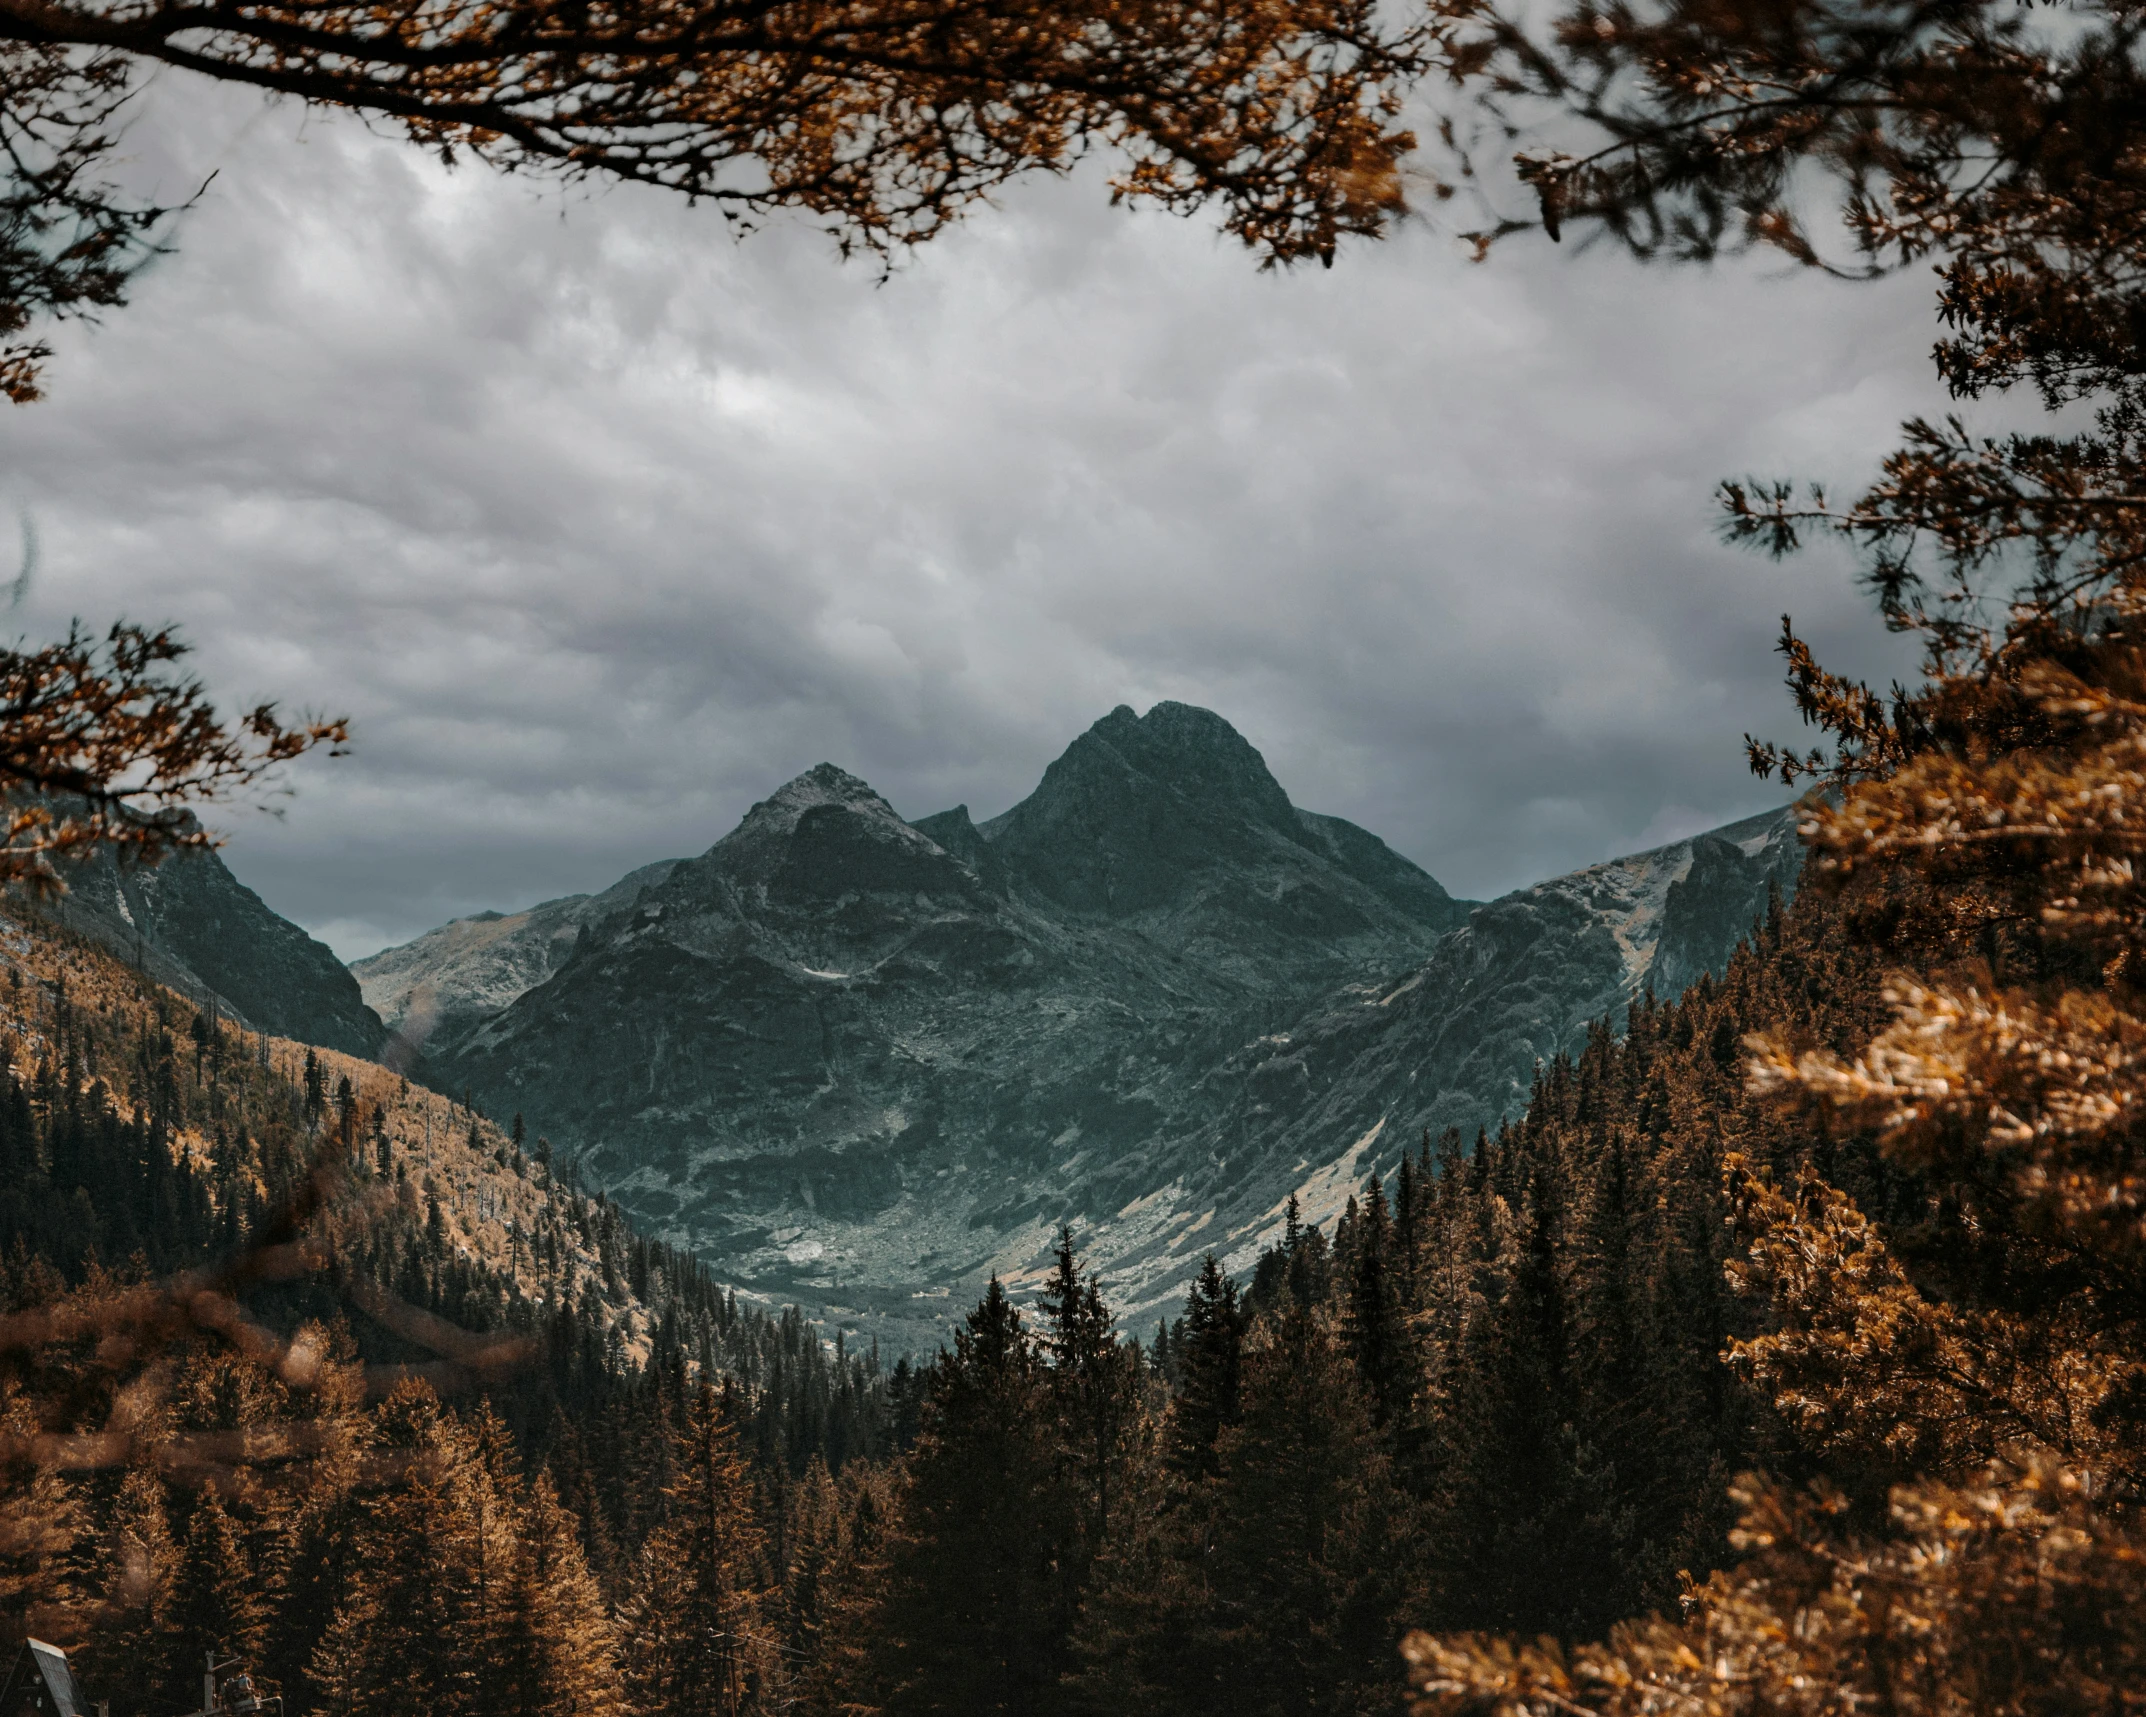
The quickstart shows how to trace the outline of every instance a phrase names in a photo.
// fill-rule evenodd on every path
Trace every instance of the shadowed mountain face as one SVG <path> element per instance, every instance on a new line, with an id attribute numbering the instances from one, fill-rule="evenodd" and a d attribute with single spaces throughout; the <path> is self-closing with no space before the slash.
<path id="1" fill-rule="evenodd" d="M 369 1058 L 379 1052 L 385 1033 L 381 1020 L 364 1001 L 357 981 L 327 947 L 276 913 L 234 877 L 214 851 L 179 852 L 152 869 L 121 863 L 104 854 L 69 869 L 69 892 L 53 909 L 63 924 L 100 942 L 124 960 L 139 963 L 152 977 L 206 1001 L 211 994 L 249 1027 Z"/>
<path id="2" fill-rule="evenodd" d="M 1292 1190 L 1319 1219 L 1429 1127 L 1490 1125 L 1522 1103 L 1538 1060 L 1579 1044 L 1590 1019 L 1719 966 L 1799 856 L 1786 812 L 1473 906 L 1359 828 L 1298 810 L 1244 739 L 1212 713 L 1164 703 L 1143 716 L 1116 709 L 1072 744 L 1027 800 L 979 827 L 963 807 L 906 823 L 862 781 L 826 764 L 783 787 L 701 857 L 638 874 L 589 905 L 558 901 L 512 920 L 465 921 L 362 963 L 368 990 L 394 1020 L 427 985 L 439 1000 L 427 1057 L 439 1076 L 502 1114 L 517 1109 L 653 1229 L 696 1248 L 725 1276 L 902 1345 L 937 1341 L 938 1318 L 995 1270 L 1022 1287 L 1059 1221 L 1072 1220 L 1133 1315 L 1170 1299 L 1210 1247 L 1242 1266 L 1276 1227 Z"/>

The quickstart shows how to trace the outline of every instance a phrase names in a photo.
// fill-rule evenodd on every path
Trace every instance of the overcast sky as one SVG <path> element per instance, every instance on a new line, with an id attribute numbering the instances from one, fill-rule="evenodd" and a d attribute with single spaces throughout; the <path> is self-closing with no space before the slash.
<path id="1" fill-rule="evenodd" d="M 1748 469 L 1859 485 L 1908 412 L 1938 408 L 1928 276 L 1857 288 L 1761 267 L 1676 272 L 1522 239 L 1480 267 L 1428 224 L 1318 269 L 1268 276 L 1207 226 L 1109 208 L 1097 176 L 1022 185 L 882 282 L 803 227 L 732 241 L 718 218 L 640 191 L 583 194 L 436 164 L 392 139 L 168 74 L 131 139 L 133 173 L 171 192 L 218 173 L 166 258 L 102 327 L 61 330 L 46 403 L 0 414 L 0 502 L 35 525 L 40 569 L 14 623 L 41 635 L 73 616 L 179 622 L 218 695 L 349 713 L 356 754 L 301 769 L 281 818 L 226 813 L 229 864 L 275 907 L 354 957 L 464 913 L 601 887 L 638 863 L 704 850 L 755 800 L 823 758 L 863 775 L 908 817 L 965 801 L 980 819 L 1014 803 L 1075 734 L 1115 705 L 1175 698 L 1217 709 L 1258 746 L 1296 803 L 1368 826 L 1460 894 L 1482 897 L 1779 802 L 1743 769 L 1740 734 L 1794 730 L 1770 645 L 1785 609 L 1836 665 L 1889 674 L 1902 659 L 1832 551 L 1779 567 L 1716 542 L 1711 485 Z"/>

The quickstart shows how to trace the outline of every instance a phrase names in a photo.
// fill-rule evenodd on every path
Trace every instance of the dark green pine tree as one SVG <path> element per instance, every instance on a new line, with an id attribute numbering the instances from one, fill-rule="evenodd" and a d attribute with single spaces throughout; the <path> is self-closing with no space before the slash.
<path id="1" fill-rule="evenodd" d="M 1511 1627 L 1531 1618 L 1552 1629 L 1566 1624 L 1592 1571 L 1573 1566 L 1575 1422 L 1568 1386 L 1572 1336 L 1559 1254 L 1564 1178 L 1552 1138 L 1501 1134 L 1489 1172 L 1491 1196 L 1477 1200 L 1484 1228 L 1481 1306 L 1467 1319 L 1446 1394 L 1445 1459 L 1431 1536 L 1440 1566 L 1441 1610 L 1468 1617 L 1467 1626 Z M 1538 1089 L 1537 1104 L 1562 1090 L 1562 1063 Z"/>
<path id="2" fill-rule="evenodd" d="M 1395 1657 L 1401 1618 L 1415 1613 L 1408 1501 L 1395 1490 L 1369 1407 L 1330 1328 L 1330 1313 L 1286 1304 L 1261 1320 L 1243 1356 L 1241 1417 L 1215 1440 L 1212 1477 L 1178 1489 L 1171 1505 L 1109 1570 L 1078 1628 L 1079 1668 L 1068 1690 L 1071 1704 L 1087 1717 L 1139 1712 L 1144 1717 L 1365 1717 L 1397 1711 L 1401 1683 Z"/>
<path id="3" fill-rule="evenodd" d="M 886 1708 L 895 1717 L 1029 1715 L 1049 1708 L 1067 1654 L 1059 1614 L 1059 1564 L 1078 1528 L 1072 1494 L 1062 1478 L 1049 1379 L 1034 1341 L 996 1278 L 930 1373 L 923 1434 L 912 1457 L 902 1530 L 892 1552 L 888 1595 L 874 1630 L 878 1640 L 877 1679 L 889 1689 Z"/>
<path id="4" fill-rule="evenodd" d="M 611 1512 L 604 1504 L 601 1487 L 582 1432 L 561 1410 L 555 1408 L 548 1439 L 550 1450 L 547 1463 L 559 1502 L 577 1524 L 583 1555 L 594 1577 L 608 1590 L 616 1587 L 624 1561 L 611 1528 Z"/>
<path id="5" fill-rule="evenodd" d="M 1394 1489 L 1365 1396 L 1321 1317 L 1291 1310 L 1276 1320 L 1268 1341 L 1247 1357 L 1242 1421 L 1223 1437 L 1210 1567 L 1221 1641 L 1231 1652 L 1235 1687 L 1218 1709 L 1280 1717 L 1390 1709 L 1394 1697 L 1395 1618 L 1410 1608 L 1406 1579 L 1410 1510 Z"/>
<path id="6" fill-rule="evenodd" d="M 1404 1308 L 1415 1303 L 1417 1296 L 1417 1276 L 1420 1263 L 1419 1222 L 1423 1181 L 1432 1171 L 1429 1132 L 1424 1128 L 1420 1156 L 1412 1159 L 1405 1151 L 1395 1177 L 1392 1268 L 1396 1295 Z"/>
<path id="7" fill-rule="evenodd" d="M 1356 1224 L 1344 1325 L 1344 1345 L 1369 1400 L 1374 1422 L 1385 1429 L 1405 1419 L 1415 1382 L 1415 1367 L 1409 1347 L 1405 1310 L 1400 1293 L 1401 1272 L 1396 1268 L 1397 1245 L 1381 1185 L 1373 1176 Z"/>
<path id="8" fill-rule="evenodd" d="M 1235 1282 L 1223 1273 L 1214 1255 L 1209 1253 L 1189 1293 L 1180 1337 L 1175 1349 L 1179 1386 L 1168 1415 L 1167 1458 L 1172 1471 L 1188 1481 L 1208 1478 L 1217 1470 L 1216 1440 L 1240 1418 L 1242 1361 L 1245 1320 Z"/>
<path id="9" fill-rule="evenodd" d="M 1083 1273 L 1073 1249 L 1070 1229 L 1061 1229 L 1053 1273 L 1039 1299 L 1051 1394 L 1056 1413 L 1061 1466 L 1075 1499 L 1075 1534 L 1060 1563 L 1060 1626 L 1069 1628 L 1093 1563 L 1108 1551 L 1122 1525 L 1132 1490 L 1148 1466 L 1153 1429 L 1146 1399 L 1150 1386 L 1137 1348 L 1116 1338 L 1113 1319 L 1094 1277 Z"/>

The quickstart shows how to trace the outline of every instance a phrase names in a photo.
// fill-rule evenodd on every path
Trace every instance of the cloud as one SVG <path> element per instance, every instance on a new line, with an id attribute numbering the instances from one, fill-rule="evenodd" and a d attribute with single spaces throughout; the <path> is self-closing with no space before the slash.
<path id="1" fill-rule="evenodd" d="M 1909 412 L 1931 406 L 1926 278 L 1858 288 L 1756 268 L 1676 272 L 1522 243 L 1477 267 L 1427 225 L 1324 270 L 1269 274 L 1201 225 L 1109 209 L 1096 174 L 1023 185 L 881 281 L 799 225 L 732 242 L 718 218 L 636 190 L 578 194 L 438 163 L 360 126 L 168 76 L 132 138 L 137 173 L 167 187 L 219 175 L 125 311 L 59 338 L 48 403 L 0 417 L 0 494 L 37 521 L 45 568 L 20 619 L 36 628 L 119 613 L 185 625 L 217 690 L 350 713 L 357 755 L 303 768 L 279 820 L 229 814 L 230 863 L 275 906 L 356 954 L 463 912 L 604 885 L 635 864 L 705 848 L 754 800 L 824 757 L 867 777 L 910 816 L 966 800 L 981 817 L 1011 804 L 1073 735 L 1115 704 L 1175 697 L 1217 708 L 1259 745 L 1296 801 L 1375 829 L 1460 893 L 1483 896 L 1771 801 L 1742 770 L 1740 734 L 1792 726 L 1770 644 L 1786 609 L 1837 664 L 1887 675 L 1905 666 L 1832 553 L 1773 567 L 1718 545 L 1708 495 L 1718 477 L 1756 469 L 1857 484 Z"/>

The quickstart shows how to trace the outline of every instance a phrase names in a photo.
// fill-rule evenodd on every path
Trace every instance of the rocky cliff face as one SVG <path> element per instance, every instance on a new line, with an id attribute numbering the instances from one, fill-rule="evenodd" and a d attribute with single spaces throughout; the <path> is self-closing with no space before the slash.
<path id="1" fill-rule="evenodd" d="M 1243 972 L 1275 958 L 1289 968 L 1381 957 L 1395 936 L 1458 924 L 1465 911 L 1426 873 L 1353 824 L 1296 810 L 1254 749 L 1218 715 L 1167 701 L 1140 717 L 1122 705 L 1071 744 L 1030 797 L 977 831 L 1013 894 L 1071 918 L 1137 927 L 1153 938 Z"/>
<path id="2" fill-rule="evenodd" d="M 106 854 L 69 869 L 69 892 L 52 910 L 67 927 L 97 940 L 124 960 L 139 964 L 158 980 L 204 1000 L 212 994 L 248 1027 L 369 1058 L 377 1053 L 385 1035 L 381 1019 L 366 1005 L 357 981 L 329 948 L 274 912 L 234 877 L 215 851 L 180 852 L 152 869 L 121 863 Z"/>
<path id="3" fill-rule="evenodd" d="M 1535 1067 L 1652 981 L 1661 993 L 1722 962 L 1797 856 L 1785 813 L 1546 883 L 1481 907 L 1460 901 L 1363 829 L 1296 809 L 1242 736 L 1209 712 L 1163 703 L 1140 717 L 1121 707 L 1075 741 L 1025 802 L 979 826 L 962 807 L 907 824 L 864 783 L 826 764 L 782 788 L 705 854 L 607 892 L 601 911 L 562 901 L 510 920 L 465 921 L 365 963 L 368 992 L 396 1019 L 429 984 L 438 1009 L 432 1064 L 496 1111 L 520 1110 L 655 1230 L 694 1247 L 730 1278 L 901 1345 L 937 1341 L 938 1318 L 996 1270 L 1021 1287 L 1059 1221 L 1072 1220 L 1134 1314 L 1168 1302 L 1209 1247 L 1242 1265 L 1276 1226 L 1292 1190 L 1320 1217 L 1429 1127 L 1490 1125 L 1523 1101 Z"/>

